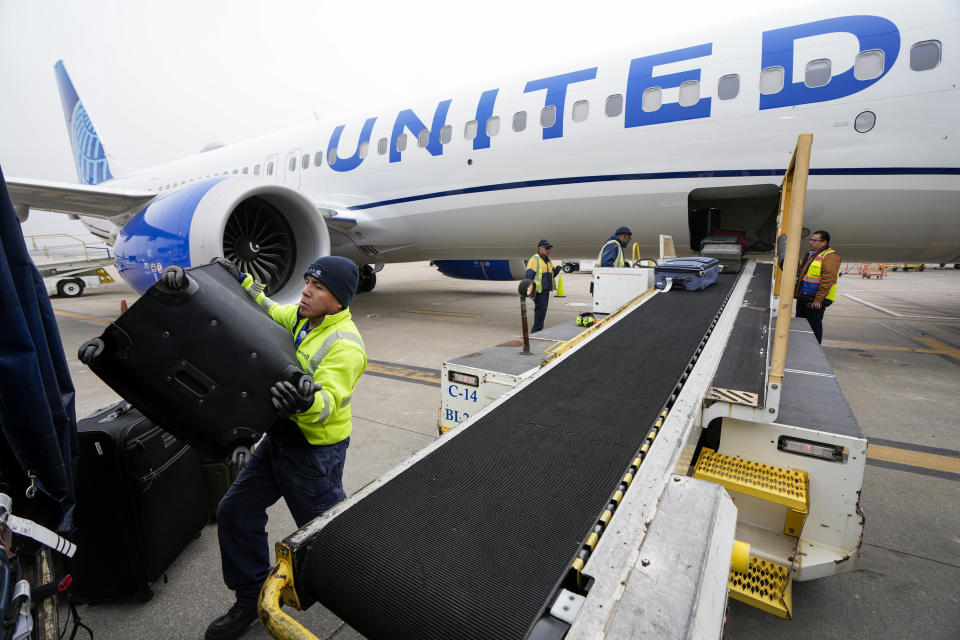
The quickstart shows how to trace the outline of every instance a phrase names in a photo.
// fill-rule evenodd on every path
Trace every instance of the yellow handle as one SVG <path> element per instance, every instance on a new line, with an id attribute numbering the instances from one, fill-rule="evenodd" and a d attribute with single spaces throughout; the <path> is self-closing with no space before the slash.
<path id="1" fill-rule="evenodd" d="M 744 542 L 735 540 L 734 542 L 731 561 L 731 567 L 736 571 L 742 573 L 747 573 L 749 569 L 749 563 L 750 545 Z"/>
<path id="2" fill-rule="evenodd" d="M 286 558 L 278 558 L 278 563 L 273 569 L 261 588 L 258 605 L 258 614 L 261 622 L 273 637 L 283 640 L 318 640 L 318 638 L 293 618 L 284 612 L 280 605 L 281 592 L 288 585 L 292 586 L 292 566 Z"/>
<path id="3" fill-rule="evenodd" d="M 640 258 L 640 250 L 638 242 L 635 241 L 632 246 L 632 253 L 631 262 L 635 267 Z"/>

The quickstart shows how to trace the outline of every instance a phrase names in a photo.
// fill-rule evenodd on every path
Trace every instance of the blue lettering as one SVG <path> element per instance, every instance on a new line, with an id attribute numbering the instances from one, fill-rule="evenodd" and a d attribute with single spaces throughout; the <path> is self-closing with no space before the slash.
<path id="1" fill-rule="evenodd" d="M 894 23 L 878 16 L 859 15 L 829 19 L 763 32 L 761 69 L 776 66 L 783 67 L 786 81 L 784 90 L 774 94 L 760 96 L 760 110 L 832 100 L 854 94 L 873 84 L 890 70 L 897 58 L 900 46 L 900 35 Z M 828 33 L 851 33 L 859 40 L 859 51 L 878 49 L 884 53 L 884 69 L 879 77 L 868 80 L 855 79 L 853 67 L 831 78 L 826 85 L 814 88 L 806 86 L 804 82 L 792 82 L 795 40 Z"/>
<path id="2" fill-rule="evenodd" d="M 556 120 L 552 126 L 543 129 L 543 140 L 563 137 L 563 129 L 564 109 L 567 86 L 572 83 L 595 79 L 597 67 L 591 68 L 565 74 L 529 81 L 524 89 L 524 93 L 546 89 L 545 107 L 554 106 L 556 110 Z"/>
<path id="3" fill-rule="evenodd" d="M 448 394 L 452 397 L 458 397 L 459 393 L 459 390 L 457 386 L 452 384 L 448 386 Z"/>
<path id="4" fill-rule="evenodd" d="M 396 141 L 406 127 L 417 139 L 426 126 L 411 109 L 405 109 L 398 114 L 393 127 L 390 144 L 390 162 L 400 162 L 402 153 L 396 148 Z M 443 149 L 440 139 L 441 129 L 445 125 L 447 113 L 452 100 L 449 99 L 439 102 L 435 111 L 426 149 L 434 156 L 442 155 Z"/>
<path id="5" fill-rule="evenodd" d="M 340 172 L 350 171 L 360 165 L 363 160 L 360 156 L 360 145 L 366 141 L 368 145 L 374 124 L 377 118 L 373 117 L 367 119 L 364 124 L 359 138 L 357 148 L 350 158 L 341 158 L 338 153 L 337 149 L 341 135 L 345 125 L 341 125 L 337 126 L 331 136 L 328 148 L 337 150 L 334 155 L 334 160 L 329 166 L 334 170 Z"/>
<path id="6" fill-rule="evenodd" d="M 712 54 L 712 43 L 705 44 L 634 59 L 631 62 L 628 78 L 625 102 L 625 128 L 709 117 L 711 110 L 711 98 L 701 98 L 696 104 L 689 106 L 682 106 L 676 103 L 664 104 L 655 111 L 647 112 L 642 109 L 642 95 L 648 88 L 657 87 L 664 89 L 678 87 L 686 81 L 700 81 L 700 68 L 661 76 L 653 76 L 653 67 L 660 65 L 707 56 Z"/>
<path id="7" fill-rule="evenodd" d="M 476 115 L 476 120 L 478 124 L 478 130 L 477 135 L 473 141 L 473 149 L 476 150 L 490 147 L 490 138 L 486 132 L 486 122 L 492 115 L 495 102 L 498 93 L 498 89 L 491 89 L 483 92 L 477 106 Z"/>
<path id="8" fill-rule="evenodd" d="M 448 408 L 449 409 L 445 409 L 445 420 L 450 421 L 459 421 L 457 420 L 456 419 L 456 414 L 453 410 Z"/>

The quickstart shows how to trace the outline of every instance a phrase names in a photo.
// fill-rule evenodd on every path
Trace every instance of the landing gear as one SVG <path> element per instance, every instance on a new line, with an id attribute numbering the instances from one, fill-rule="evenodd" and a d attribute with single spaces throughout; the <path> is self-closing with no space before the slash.
<path id="1" fill-rule="evenodd" d="M 376 273 L 371 265 L 359 265 L 359 279 L 357 291 L 359 293 L 364 293 L 372 291 L 375 288 L 377 279 Z"/>

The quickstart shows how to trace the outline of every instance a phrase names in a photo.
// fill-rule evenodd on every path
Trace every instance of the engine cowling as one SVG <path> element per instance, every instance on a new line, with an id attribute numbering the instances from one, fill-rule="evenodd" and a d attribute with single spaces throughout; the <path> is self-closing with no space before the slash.
<path id="1" fill-rule="evenodd" d="M 455 278 L 464 279 L 502 281 L 514 281 L 523 279 L 525 274 L 525 261 L 521 259 L 510 259 L 508 260 L 433 260 L 430 264 L 435 267 L 444 275 Z"/>
<path id="2" fill-rule="evenodd" d="M 330 240 L 326 226 L 316 207 L 299 192 L 292 188 L 250 177 L 229 176 L 200 181 L 159 197 L 128 221 L 118 234 L 114 247 L 117 268 L 123 278 L 141 293 L 158 280 L 165 267 L 175 264 L 185 267 L 204 264 L 217 256 L 226 256 L 266 285 L 266 293 L 280 302 L 297 299 L 302 288 L 301 274 L 313 259 L 330 254 Z"/>

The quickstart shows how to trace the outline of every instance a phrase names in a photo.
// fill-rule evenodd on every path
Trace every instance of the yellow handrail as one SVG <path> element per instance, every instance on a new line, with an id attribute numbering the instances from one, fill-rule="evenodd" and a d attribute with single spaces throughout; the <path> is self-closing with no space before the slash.
<path id="1" fill-rule="evenodd" d="M 780 207 L 781 217 L 778 229 L 778 238 L 786 227 L 787 240 L 782 271 L 778 265 L 779 260 L 775 260 L 775 284 L 774 295 L 779 296 L 777 320 L 768 383 L 782 384 L 789 336 L 789 329 L 792 313 L 793 297 L 799 260 L 806 190 L 813 134 L 801 134 L 798 138 L 797 144 L 782 183 Z"/>
<path id="2" fill-rule="evenodd" d="M 260 621 L 274 638 L 285 640 L 318 640 L 318 638 L 297 621 L 282 610 L 280 602 L 283 591 L 288 588 L 292 590 L 293 584 L 293 570 L 290 552 L 283 553 L 278 544 L 277 555 L 277 563 L 262 586 L 258 602 L 258 614 Z"/>

